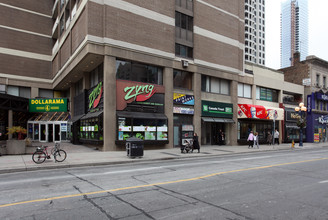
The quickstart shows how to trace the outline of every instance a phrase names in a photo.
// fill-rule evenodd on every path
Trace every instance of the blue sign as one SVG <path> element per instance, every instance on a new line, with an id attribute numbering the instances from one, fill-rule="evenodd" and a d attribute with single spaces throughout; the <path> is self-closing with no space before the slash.
<path id="1" fill-rule="evenodd" d="M 328 99 L 328 95 L 320 93 L 316 93 L 316 97 L 318 100 L 322 100 L 327 101 Z"/>

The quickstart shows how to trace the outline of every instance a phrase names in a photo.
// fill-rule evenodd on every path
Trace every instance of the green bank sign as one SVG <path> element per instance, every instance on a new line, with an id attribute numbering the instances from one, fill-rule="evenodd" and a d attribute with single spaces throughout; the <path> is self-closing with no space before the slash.
<path id="1" fill-rule="evenodd" d="M 67 112 L 67 98 L 55 98 L 53 99 L 29 99 L 29 112 Z"/>
<path id="2" fill-rule="evenodd" d="M 202 116 L 218 117 L 223 118 L 233 118 L 233 105 L 229 103 L 225 103 L 206 101 L 202 101 Z"/>

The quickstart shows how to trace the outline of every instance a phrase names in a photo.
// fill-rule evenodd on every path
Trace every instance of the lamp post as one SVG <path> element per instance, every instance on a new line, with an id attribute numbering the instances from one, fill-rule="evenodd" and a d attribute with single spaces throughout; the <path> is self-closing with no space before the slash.
<path id="1" fill-rule="evenodd" d="M 300 135 L 299 146 L 302 147 L 303 145 L 303 128 L 305 125 L 304 119 L 303 116 L 303 112 L 306 112 L 307 110 L 307 109 L 304 105 L 304 103 L 299 103 L 299 107 L 295 107 L 295 111 L 299 113 L 300 115 L 300 117 L 298 125 L 300 128 Z"/>

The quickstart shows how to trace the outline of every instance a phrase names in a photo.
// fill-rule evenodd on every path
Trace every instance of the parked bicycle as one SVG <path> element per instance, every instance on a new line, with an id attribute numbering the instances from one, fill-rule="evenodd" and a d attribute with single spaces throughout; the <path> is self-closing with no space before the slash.
<path id="1" fill-rule="evenodd" d="M 48 146 L 43 146 L 42 144 L 39 148 L 38 146 L 35 152 L 34 152 L 32 156 L 32 160 L 36 163 L 39 164 L 43 163 L 46 159 L 51 159 L 51 155 L 53 155 L 56 162 L 62 162 L 66 159 L 67 155 L 67 154 L 64 150 L 60 149 L 60 144 L 58 143 L 56 143 L 54 147 L 51 150 L 50 155 L 48 152 Z"/>

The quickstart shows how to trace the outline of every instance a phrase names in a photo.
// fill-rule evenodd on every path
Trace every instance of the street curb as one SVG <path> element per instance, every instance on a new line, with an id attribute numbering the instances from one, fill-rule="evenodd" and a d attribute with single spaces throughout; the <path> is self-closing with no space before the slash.
<path id="1" fill-rule="evenodd" d="M 282 149 L 270 149 L 258 151 L 242 152 L 225 152 L 221 154 L 206 154 L 202 155 L 196 154 L 187 154 L 191 156 L 189 157 L 165 157 L 153 159 L 144 159 L 144 160 L 136 158 L 130 158 L 131 160 L 116 161 L 112 161 L 95 163 L 84 163 L 72 164 L 68 164 L 49 166 L 28 167 L 22 168 L 16 168 L 4 169 L 0 170 L 0 174 L 5 174 L 19 172 L 25 172 L 32 171 L 58 169 L 62 168 L 66 169 L 66 168 L 89 167 L 104 166 L 108 165 L 127 164 L 131 163 L 150 162 L 166 160 L 188 159 L 193 158 L 213 157 L 233 155 L 250 154 L 265 152 L 276 151 L 286 151 L 301 150 L 305 150 L 316 149 L 314 148 L 308 148 L 296 147 L 293 149 L 294 148 Z M 328 146 L 321 146 L 320 148 L 328 147 Z"/>

